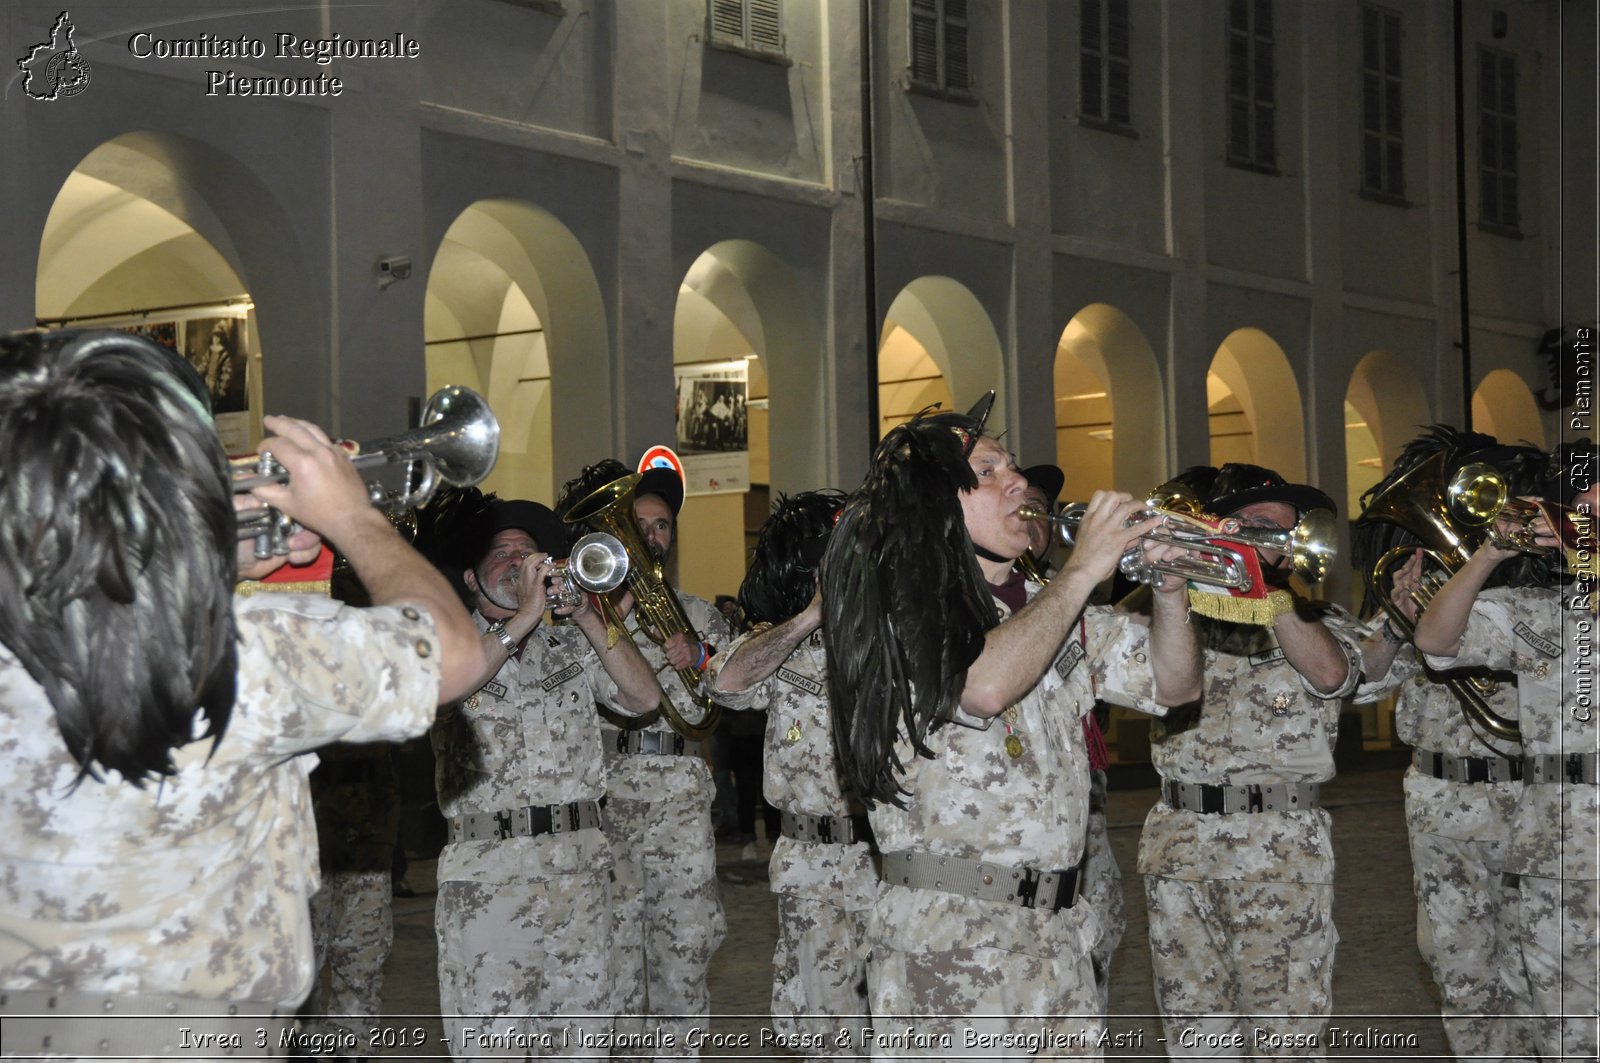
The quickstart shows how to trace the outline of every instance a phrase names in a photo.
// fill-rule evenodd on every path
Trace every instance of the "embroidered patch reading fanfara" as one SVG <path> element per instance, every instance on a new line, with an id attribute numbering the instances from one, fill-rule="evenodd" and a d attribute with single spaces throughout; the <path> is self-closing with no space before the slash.
<path id="1" fill-rule="evenodd" d="M 504 699 L 507 692 L 507 687 L 494 681 L 490 681 L 484 685 L 481 689 L 498 699 Z"/>
<path id="2" fill-rule="evenodd" d="M 814 696 L 821 696 L 823 692 L 822 684 L 781 666 L 776 673 L 778 678 L 805 691 Z"/>
<path id="3" fill-rule="evenodd" d="M 581 672 L 581 665 L 575 661 L 561 670 L 543 679 L 540 684 L 543 690 L 548 692 Z"/>
<path id="4" fill-rule="evenodd" d="M 1247 659 L 1252 668 L 1264 666 L 1284 659 L 1284 651 L 1280 646 L 1273 649 L 1254 654 L 1250 654 Z"/>
<path id="5" fill-rule="evenodd" d="M 1076 641 L 1071 641 L 1056 660 L 1055 669 L 1060 678 L 1066 679 L 1085 656 L 1085 650 L 1082 644 Z"/>
<path id="6" fill-rule="evenodd" d="M 1559 644 L 1535 632 L 1524 622 L 1518 622 L 1514 629 L 1516 634 L 1531 646 L 1546 656 L 1555 658 L 1560 656 L 1561 649 Z"/>

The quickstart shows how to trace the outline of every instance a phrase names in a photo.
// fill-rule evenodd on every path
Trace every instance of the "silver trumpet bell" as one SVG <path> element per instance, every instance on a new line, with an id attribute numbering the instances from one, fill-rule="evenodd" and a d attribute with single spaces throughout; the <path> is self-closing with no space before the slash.
<path id="1" fill-rule="evenodd" d="M 1144 541 L 1181 547 L 1188 553 L 1162 562 L 1150 562 L 1138 544 L 1123 554 L 1119 567 L 1125 577 L 1143 584 L 1159 583 L 1163 573 L 1175 574 L 1187 581 L 1248 591 L 1254 586 L 1244 554 L 1233 546 L 1276 551 L 1289 556 L 1297 574 L 1311 582 L 1321 581 L 1336 554 L 1335 519 L 1328 510 L 1311 510 L 1291 529 L 1262 529 L 1241 527 L 1233 518 L 1217 518 L 1201 513 L 1191 501 L 1170 495 L 1152 500 L 1132 519 L 1137 522 L 1159 517 L 1163 521 L 1161 528 L 1140 538 Z M 1065 545 L 1072 545 L 1087 508 L 1085 503 L 1070 503 L 1057 515 L 1026 505 L 1018 511 L 1021 518 L 1051 521 Z"/>
<path id="2" fill-rule="evenodd" d="M 584 593 L 605 594 L 622 585 L 628 573 L 629 561 L 626 549 L 615 536 L 602 532 L 593 532 L 577 540 L 566 559 L 548 562 L 550 572 L 547 579 L 562 578 L 563 587 L 552 588 L 545 599 L 552 609 L 574 609 L 581 605 Z"/>
<path id="3" fill-rule="evenodd" d="M 427 504 L 441 484 L 464 487 L 479 483 L 494 468 L 498 455 L 500 427 L 485 398 L 465 387 L 449 386 L 435 392 L 424 406 L 420 427 L 361 445 L 350 459 L 356 469 L 375 473 L 367 482 L 370 501 L 394 517 Z M 296 531 L 295 524 L 274 508 L 262 504 L 237 512 L 238 539 L 256 539 L 255 557 L 264 558 L 287 553 L 287 539 Z M 265 450 L 252 462 L 236 468 L 232 491 L 237 494 L 265 485 L 289 483 L 289 473 Z M 401 470 L 398 487 L 388 486 L 375 474 L 397 466 Z"/>

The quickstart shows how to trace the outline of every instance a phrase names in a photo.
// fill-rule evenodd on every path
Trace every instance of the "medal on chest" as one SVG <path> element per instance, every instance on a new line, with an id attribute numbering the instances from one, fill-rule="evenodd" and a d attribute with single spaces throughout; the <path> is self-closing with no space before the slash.
<path id="1" fill-rule="evenodd" d="M 797 722 L 790 724 L 785 733 L 785 741 L 790 744 L 797 743 L 801 737 L 801 730 Z"/>
<path id="2" fill-rule="evenodd" d="M 1023 741 L 1016 732 L 1015 725 L 1018 711 L 1016 705 L 1011 705 L 1001 712 L 1001 717 L 1006 733 L 1003 745 L 1006 753 L 1011 759 L 1017 759 L 1021 757 L 1025 748 Z"/>

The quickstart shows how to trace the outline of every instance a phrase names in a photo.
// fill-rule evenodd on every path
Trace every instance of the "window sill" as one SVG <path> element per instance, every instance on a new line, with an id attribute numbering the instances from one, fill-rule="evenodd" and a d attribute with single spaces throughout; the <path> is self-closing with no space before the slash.
<path id="1" fill-rule="evenodd" d="M 1237 169 L 1266 176 L 1277 177 L 1283 176 L 1282 172 L 1275 165 L 1259 163 L 1247 160 L 1225 157 L 1224 162 L 1230 168 Z"/>
<path id="2" fill-rule="evenodd" d="M 930 97 L 954 103 L 975 107 L 980 100 L 970 90 L 964 89 L 942 88 L 931 84 L 910 79 L 908 75 L 902 86 L 906 92 Z"/>
<path id="3" fill-rule="evenodd" d="M 1408 209 L 1412 208 L 1416 205 L 1403 196 L 1361 187 L 1358 191 L 1359 198 L 1371 202 L 1382 205 Z"/>
<path id="4" fill-rule="evenodd" d="M 789 67 L 794 65 L 794 59 L 785 52 L 754 48 L 729 41 L 712 38 L 707 40 L 707 46 L 718 51 L 734 54 L 755 60 L 779 66 Z"/>
<path id="5" fill-rule="evenodd" d="M 1134 127 L 1122 123 L 1110 121 L 1093 116 L 1080 113 L 1076 117 L 1076 123 L 1081 127 L 1090 129 L 1135 140 L 1140 139 L 1140 135 Z"/>
<path id="6" fill-rule="evenodd" d="M 1487 234 L 1515 240 L 1521 240 L 1526 238 L 1526 233 L 1515 227 L 1510 227 L 1495 223 L 1480 220 L 1476 223 L 1479 230 Z"/>

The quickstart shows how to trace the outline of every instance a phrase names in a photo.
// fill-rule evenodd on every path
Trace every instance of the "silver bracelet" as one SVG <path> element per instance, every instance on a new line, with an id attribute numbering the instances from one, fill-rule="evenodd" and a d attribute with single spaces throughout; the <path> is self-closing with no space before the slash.
<path id="1" fill-rule="evenodd" d="M 493 635 L 498 639 L 505 648 L 508 656 L 515 653 L 518 643 L 508 634 L 504 620 L 490 625 L 486 630 L 486 633 Z"/>

